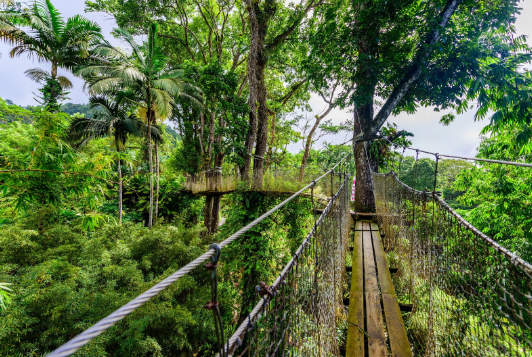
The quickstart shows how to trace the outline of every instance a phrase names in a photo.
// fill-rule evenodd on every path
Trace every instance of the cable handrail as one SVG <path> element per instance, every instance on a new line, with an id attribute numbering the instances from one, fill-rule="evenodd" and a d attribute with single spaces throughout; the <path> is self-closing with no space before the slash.
<path id="1" fill-rule="evenodd" d="M 430 152 L 424 150 L 406 147 L 406 149 L 427 154 L 442 157 L 452 158 L 456 159 L 467 160 L 482 162 L 501 164 L 508 165 L 532 168 L 532 164 L 526 163 L 517 162 L 500 160 L 485 159 L 481 158 L 471 157 L 467 157 L 452 155 L 443 154 Z"/>
<path id="2" fill-rule="evenodd" d="M 199 266 L 214 255 L 216 250 L 212 248 L 174 273 L 135 298 L 112 313 L 102 319 L 95 324 L 68 341 L 46 356 L 48 357 L 65 357 L 71 355 L 131 313 L 172 284 Z M 256 219 L 233 234 L 219 244 L 220 248 L 224 248 L 255 226 L 304 192 L 306 190 L 315 186 L 317 182 L 321 180 L 338 167 L 351 153 L 348 153 L 330 169 L 325 173 Z"/>

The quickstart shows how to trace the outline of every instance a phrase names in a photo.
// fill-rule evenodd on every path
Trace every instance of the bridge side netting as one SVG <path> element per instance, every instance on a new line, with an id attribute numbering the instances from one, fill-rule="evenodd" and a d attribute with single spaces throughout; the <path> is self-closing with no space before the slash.
<path id="1" fill-rule="evenodd" d="M 392 172 L 387 174 L 373 174 L 379 219 L 385 234 L 383 241 L 390 267 L 395 267 L 399 270 L 393 275 L 395 289 L 400 302 L 414 305 L 411 312 L 403 316 L 414 356 L 532 356 L 532 266 L 479 231 L 467 222 L 434 193 L 417 191 L 405 185 Z"/>
<path id="2" fill-rule="evenodd" d="M 271 294 L 265 294 L 248 317 L 231 338 L 227 347 L 226 355 L 234 356 L 340 356 L 338 334 L 341 325 L 346 323 L 346 318 L 342 295 L 345 278 L 345 261 L 351 222 L 349 205 L 350 189 L 350 177 L 346 176 L 339 190 L 329 202 L 313 228 L 288 264 L 271 287 Z"/>

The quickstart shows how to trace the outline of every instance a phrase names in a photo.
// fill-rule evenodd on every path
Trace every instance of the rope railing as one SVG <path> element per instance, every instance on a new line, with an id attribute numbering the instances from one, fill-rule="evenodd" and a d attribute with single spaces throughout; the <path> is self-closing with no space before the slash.
<path id="1" fill-rule="evenodd" d="M 118 322 L 127 316 L 175 282 L 187 274 L 215 255 L 217 249 L 211 248 L 205 253 L 183 267 L 148 290 L 107 316 L 102 319 L 92 326 L 79 334 L 49 354 L 48 357 L 61 357 L 70 356 L 84 346 Z M 347 154 L 329 170 L 262 215 L 217 245 L 222 249 L 228 246 L 241 236 L 274 213 L 299 196 L 308 189 L 313 187 L 320 181 L 334 171 L 351 154 Z"/>
<path id="2" fill-rule="evenodd" d="M 340 313 L 343 309 L 342 290 L 342 283 L 345 272 L 345 259 L 348 243 L 350 220 L 349 200 L 350 192 L 350 177 L 347 175 L 338 191 L 330 201 L 303 242 L 272 285 L 266 289 L 256 286 L 262 296 L 254 308 L 229 339 L 224 351 L 217 356 L 225 356 L 339 356 L 338 334 L 339 326 L 346 323 L 344 314 Z"/>
<path id="3" fill-rule="evenodd" d="M 478 230 L 465 220 L 434 192 L 414 190 L 400 181 L 394 173 L 373 174 L 378 216 L 385 234 L 384 243 L 390 267 L 398 268 L 394 278 L 395 290 L 401 303 L 412 304 L 412 312 L 405 316 L 405 325 L 414 356 L 532 356 L 532 266 L 521 258 Z"/>

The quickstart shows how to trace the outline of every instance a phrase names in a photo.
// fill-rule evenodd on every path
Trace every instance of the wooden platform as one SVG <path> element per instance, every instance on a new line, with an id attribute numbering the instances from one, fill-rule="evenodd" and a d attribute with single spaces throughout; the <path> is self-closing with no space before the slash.
<path id="1" fill-rule="evenodd" d="M 389 355 L 399 357 L 411 357 L 412 353 L 405 329 L 398 301 L 393 286 L 378 228 L 376 224 L 368 220 L 361 220 L 356 222 L 355 229 L 353 251 L 351 287 L 349 303 L 348 330 L 346 350 L 346 357 L 385 357 Z"/>

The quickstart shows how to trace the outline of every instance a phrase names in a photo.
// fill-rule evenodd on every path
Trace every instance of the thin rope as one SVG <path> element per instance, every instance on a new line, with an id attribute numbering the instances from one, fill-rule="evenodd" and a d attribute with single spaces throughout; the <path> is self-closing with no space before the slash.
<path id="1" fill-rule="evenodd" d="M 508 161 L 500 160 L 484 159 L 480 158 L 466 157 L 451 155 L 440 154 L 412 148 L 406 148 L 409 150 L 417 151 L 431 155 L 438 155 L 441 157 L 453 158 L 458 159 L 475 161 L 491 163 L 496 163 L 500 164 L 509 165 L 532 168 L 532 164 L 517 162 Z"/>

